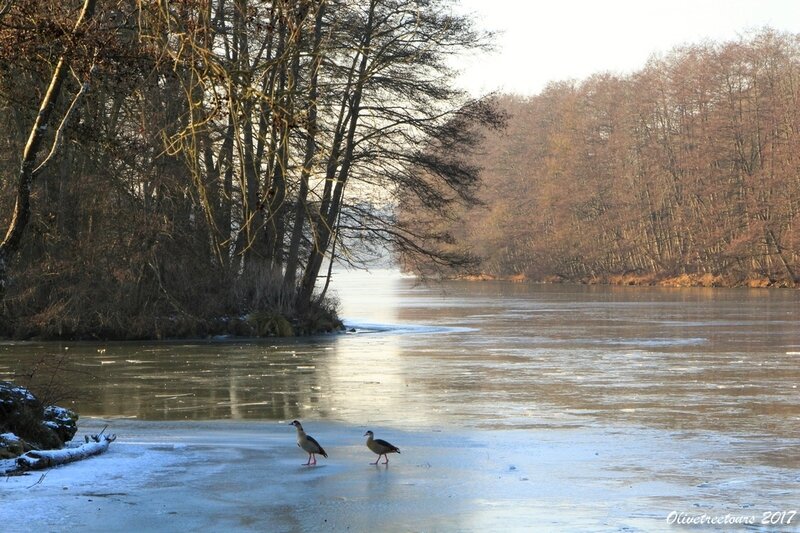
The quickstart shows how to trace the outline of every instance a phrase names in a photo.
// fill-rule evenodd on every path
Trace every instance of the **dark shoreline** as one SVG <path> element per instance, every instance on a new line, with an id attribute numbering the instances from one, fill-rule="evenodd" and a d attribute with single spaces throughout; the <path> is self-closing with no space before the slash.
<path id="1" fill-rule="evenodd" d="M 175 341 L 194 340 L 199 341 L 260 339 L 279 338 L 304 338 L 343 331 L 345 326 L 335 310 L 319 310 L 311 317 L 284 317 L 274 313 L 269 313 L 264 317 L 254 313 L 237 318 L 222 317 L 207 319 L 199 317 L 151 317 L 146 321 L 150 323 L 146 329 L 125 329 L 122 324 L 117 327 L 108 326 L 93 328 L 88 324 L 76 330 L 66 329 L 59 331 L 47 326 L 41 327 L 24 323 L 24 316 L 15 324 L 10 321 L 4 327 L 0 327 L 0 341 Z M 145 320 L 142 316 L 130 319 L 140 324 Z"/>
<path id="2" fill-rule="evenodd" d="M 799 285 L 788 280 L 775 280 L 768 278 L 738 278 L 730 276 L 707 274 L 683 274 L 675 276 L 663 276 L 631 273 L 590 278 L 574 279 L 558 276 L 549 276 L 542 278 L 528 278 L 525 274 L 503 275 L 497 275 L 486 273 L 455 275 L 451 280 L 476 282 L 487 281 L 502 281 L 518 283 L 551 284 L 596 285 L 642 287 L 695 288 L 780 288 L 797 289 Z"/>

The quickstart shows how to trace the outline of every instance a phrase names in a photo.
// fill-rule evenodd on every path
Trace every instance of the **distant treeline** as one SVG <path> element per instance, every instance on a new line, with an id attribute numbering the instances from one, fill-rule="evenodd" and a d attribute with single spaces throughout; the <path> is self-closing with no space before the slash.
<path id="1" fill-rule="evenodd" d="M 482 153 L 469 156 L 483 167 L 482 209 L 465 210 L 446 225 L 453 236 L 453 248 L 469 248 L 479 263 L 466 273 L 524 277 L 535 280 L 634 283 L 672 282 L 723 285 L 795 285 L 798 279 L 800 241 L 800 36 L 766 30 L 739 41 L 722 44 L 707 43 L 679 48 L 665 56 L 651 59 L 642 70 L 627 76 L 600 74 L 581 82 L 553 83 L 535 97 L 501 96 L 500 104 L 510 116 L 506 131 L 487 132 Z"/>

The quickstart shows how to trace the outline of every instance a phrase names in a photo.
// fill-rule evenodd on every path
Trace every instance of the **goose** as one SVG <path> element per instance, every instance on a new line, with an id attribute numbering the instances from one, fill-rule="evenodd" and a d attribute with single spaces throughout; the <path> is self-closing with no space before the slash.
<path id="1" fill-rule="evenodd" d="M 300 422 L 295 420 L 289 424 L 295 427 L 297 431 L 297 445 L 309 454 L 309 459 L 305 466 L 316 465 L 316 461 L 315 454 L 320 454 L 327 459 L 328 455 L 319 443 L 312 437 L 305 433 Z"/>
<path id="2" fill-rule="evenodd" d="M 368 431 L 363 435 L 368 437 L 366 444 L 369 449 L 376 454 L 378 454 L 378 458 L 375 463 L 369 463 L 377 466 L 380 456 L 384 456 L 386 460 L 383 464 L 388 464 L 389 460 L 387 454 L 390 453 L 400 453 L 400 449 L 385 440 L 379 439 L 374 439 L 374 435 L 372 431 Z"/>

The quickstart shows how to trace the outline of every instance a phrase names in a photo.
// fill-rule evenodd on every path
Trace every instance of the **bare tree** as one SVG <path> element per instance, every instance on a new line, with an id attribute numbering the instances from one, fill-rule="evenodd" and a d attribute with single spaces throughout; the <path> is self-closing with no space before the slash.
<path id="1" fill-rule="evenodd" d="M 30 199 L 33 178 L 41 165 L 37 166 L 37 158 L 39 157 L 49 129 L 52 124 L 52 116 L 58 100 L 61 95 L 63 83 L 68 74 L 69 66 L 69 57 L 75 50 L 66 49 L 58 59 L 51 75 L 50 81 L 39 106 L 39 110 L 31 127 L 22 155 L 19 173 L 17 178 L 16 197 L 14 208 L 4 239 L 0 244 L 0 301 L 2 301 L 8 283 L 9 271 L 9 263 L 18 251 L 31 213 Z M 96 0 L 85 0 L 71 32 L 72 38 L 77 38 L 84 30 L 94 14 Z M 68 112 L 58 129 L 53 143 L 54 149 L 58 145 L 60 132 L 70 114 Z M 10 2 L 3 9 L 3 15 L 12 7 Z M 81 95 L 79 91 L 77 98 Z"/>
<path id="2" fill-rule="evenodd" d="M 369 249 L 409 250 L 443 263 L 463 261 L 465 254 L 442 247 L 447 232 L 416 230 L 397 217 L 398 204 L 411 198 L 444 214 L 457 204 L 474 202 L 478 166 L 456 159 L 455 152 L 474 149 L 474 123 L 497 124 L 500 119 L 489 101 L 473 101 L 451 86 L 450 56 L 488 46 L 490 36 L 475 29 L 472 20 L 453 14 L 447 0 L 189 0 L 178 2 L 119 1 L 98 5 L 99 37 L 71 26 L 66 44 L 98 49 L 92 91 L 83 91 L 79 106 L 57 105 L 49 117 L 72 115 L 62 132 L 39 142 L 60 145 L 29 193 L 40 208 L 29 209 L 29 237 L 19 245 L 13 295 L 6 299 L 0 331 L 15 335 L 160 337 L 221 331 L 249 332 L 238 317 L 249 315 L 291 317 L 297 332 L 311 329 L 313 320 L 329 321 L 320 281 L 334 260 L 361 263 Z M 18 76 L 3 76 L 0 94 L 4 125 L 17 126 L 26 122 L 17 101 L 30 98 Z M 92 61 L 77 61 L 69 45 L 60 92 L 78 94 Z M 38 21 L 70 7 L 39 1 L 13 4 L 4 21 L 21 14 Z M 32 59 L 27 71 L 14 64 L 10 53 L 0 67 L 36 79 L 46 67 Z M 10 203 L 9 183 L 0 181 L 0 207 Z M 8 31 L 6 38 L 34 42 L 30 36 Z M 5 170 L 15 162 L 0 155 L 0 168 Z M 22 58 L 59 58 L 33 53 Z M 30 158 L 40 164 L 44 148 Z M 46 38 L 35 36 L 45 51 Z"/>

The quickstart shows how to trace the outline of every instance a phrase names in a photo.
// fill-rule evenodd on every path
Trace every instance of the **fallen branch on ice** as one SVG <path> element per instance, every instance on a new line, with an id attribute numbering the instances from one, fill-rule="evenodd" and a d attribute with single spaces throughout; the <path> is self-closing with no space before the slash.
<path id="1" fill-rule="evenodd" d="M 17 475 L 32 470 L 40 470 L 57 466 L 84 459 L 105 452 L 111 443 L 116 439 L 116 435 L 100 435 L 87 436 L 84 444 L 78 446 L 54 450 L 44 450 L 30 451 L 17 458 L 14 462 L 5 461 L 13 466 L 3 469 L 3 462 L 0 462 L 0 475 Z"/>

